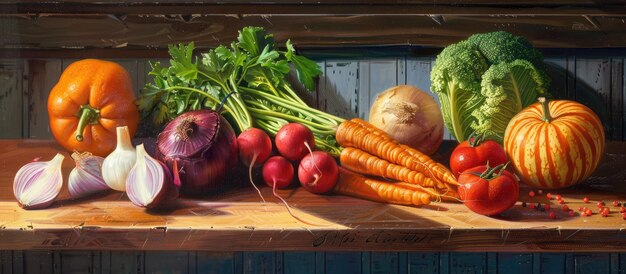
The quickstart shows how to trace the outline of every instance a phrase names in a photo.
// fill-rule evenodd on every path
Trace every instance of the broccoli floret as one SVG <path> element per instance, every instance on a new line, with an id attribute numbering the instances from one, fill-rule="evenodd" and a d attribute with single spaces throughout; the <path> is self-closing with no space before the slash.
<path id="1" fill-rule="evenodd" d="M 463 140 L 469 136 L 473 131 L 470 125 L 475 124 L 476 119 L 471 115 L 472 111 L 480 106 L 482 97 L 480 96 L 481 80 L 482 75 L 489 67 L 487 61 L 478 50 L 478 48 L 466 42 L 462 42 L 446 47 L 438 56 L 433 67 L 431 75 L 432 90 L 439 96 L 442 107 L 443 116 L 445 125 L 457 140 Z"/>
<path id="2" fill-rule="evenodd" d="M 448 46 L 438 55 L 431 73 L 431 88 L 439 97 L 446 126 L 458 141 L 463 141 L 474 131 L 480 134 L 485 134 L 500 142 L 508 122 L 515 114 L 535 100 L 538 94 L 546 95 L 549 82 L 549 78 L 546 73 L 542 55 L 525 38 L 502 31 L 488 33 L 476 34 L 461 42 Z"/>

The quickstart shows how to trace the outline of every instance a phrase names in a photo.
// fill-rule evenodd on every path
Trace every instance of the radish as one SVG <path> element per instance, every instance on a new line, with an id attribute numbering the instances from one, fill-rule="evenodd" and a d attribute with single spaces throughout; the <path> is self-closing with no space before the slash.
<path id="1" fill-rule="evenodd" d="M 334 158 L 329 153 L 321 151 L 315 151 L 307 155 L 302 159 L 298 168 L 298 178 L 302 186 L 311 193 L 322 194 L 329 192 L 335 187 L 338 177 L 338 167 Z"/>
<path id="2" fill-rule="evenodd" d="M 290 161 L 282 156 L 273 156 L 266 161 L 262 169 L 262 173 L 265 183 L 271 187 L 273 195 L 283 203 L 291 216 L 297 220 L 306 224 L 318 226 L 318 224 L 305 220 L 295 215 L 292 211 L 286 200 L 283 199 L 276 191 L 277 188 L 285 188 L 293 181 L 294 173 L 294 169 Z"/>
<path id="3" fill-rule="evenodd" d="M 265 201 L 260 191 L 253 182 L 252 173 L 252 169 L 255 164 L 261 164 L 266 161 L 270 154 L 272 149 L 272 145 L 271 140 L 267 134 L 263 130 L 256 128 L 249 128 L 241 133 L 237 138 L 237 143 L 238 143 L 240 159 L 245 165 L 249 167 L 249 181 L 256 190 L 264 203 Z"/>
<path id="4" fill-rule="evenodd" d="M 266 184 L 274 189 L 275 188 L 283 189 L 289 186 L 293 180 L 294 174 L 294 169 L 291 163 L 285 158 L 281 156 L 273 156 L 267 160 L 263 166 L 262 171 L 263 178 Z"/>
<path id="5" fill-rule="evenodd" d="M 276 148 L 281 155 L 292 161 L 300 161 L 311 149 L 315 147 L 315 142 L 313 134 L 311 130 L 305 126 L 299 123 L 290 123 L 283 126 L 277 133 L 275 139 Z"/>

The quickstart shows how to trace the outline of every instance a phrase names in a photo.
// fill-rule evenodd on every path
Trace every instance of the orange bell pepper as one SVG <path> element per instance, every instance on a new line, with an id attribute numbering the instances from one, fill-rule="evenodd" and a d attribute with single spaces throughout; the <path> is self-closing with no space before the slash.
<path id="1" fill-rule="evenodd" d="M 128 126 L 129 132 L 132 137 L 135 133 L 140 117 L 135 101 L 135 96 L 132 86 L 132 81 L 127 71 L 117 63 L 93 59 L 85 59 L 73 63 L 64 70 L 58 82 L 53 88 L 48 98 L 48 111 L 51 131 L 59 144 L 69 151 L 89 152 L 95 155 L 104 157 L 113 151 L 116 145 L 116 126 Z"/>

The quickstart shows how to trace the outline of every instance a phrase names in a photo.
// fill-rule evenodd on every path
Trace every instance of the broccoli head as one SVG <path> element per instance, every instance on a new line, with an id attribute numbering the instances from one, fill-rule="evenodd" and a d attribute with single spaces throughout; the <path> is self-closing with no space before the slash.
<path id="1" fill-rule="evenodd" d="M 502 31 L 476 34 L 463 41 L 447 46 L 437 57 L 431 73 L 431 88 L 439 97 L 445 124 L 448 129 L 459 142 L 467 139 L 471 133 L 485 134 L 492 139 L 501 142 L 508 121 L 519 111 L 534 101 L 538 95 L 546 95 L 549 82 L 549 78 L 546 73 L 542 54 L 533 47 L 527 39 Z"/>

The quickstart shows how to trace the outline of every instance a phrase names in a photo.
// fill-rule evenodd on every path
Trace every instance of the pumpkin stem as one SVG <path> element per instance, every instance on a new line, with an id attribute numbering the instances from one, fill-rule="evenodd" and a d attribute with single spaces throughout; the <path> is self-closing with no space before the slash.
<path id="1" fill-rule="evenodd" d="M 541 104 L 543 109 L 543 113 L 542 120 L 549 123 L 550 122 L 551 122 L 553 118 L 550 113 L 549 106 L 549 104 L 546 98 L 544 97 L 539 97 L 538 100 L 540 104 Z"/>
<path id="2" fill-rule="evenodd" d="M 100 111 L 94 108 L 89 105 L 81 105 L 80 109 L 78 114 L 79 120 L 78 126 L 76 132 L 76 137 L 75 137 L 77 141 L 82 142 L 83 140 L 83 134 L 85 127 L 89 124 L 97 124 L 100 116 Z"/>

